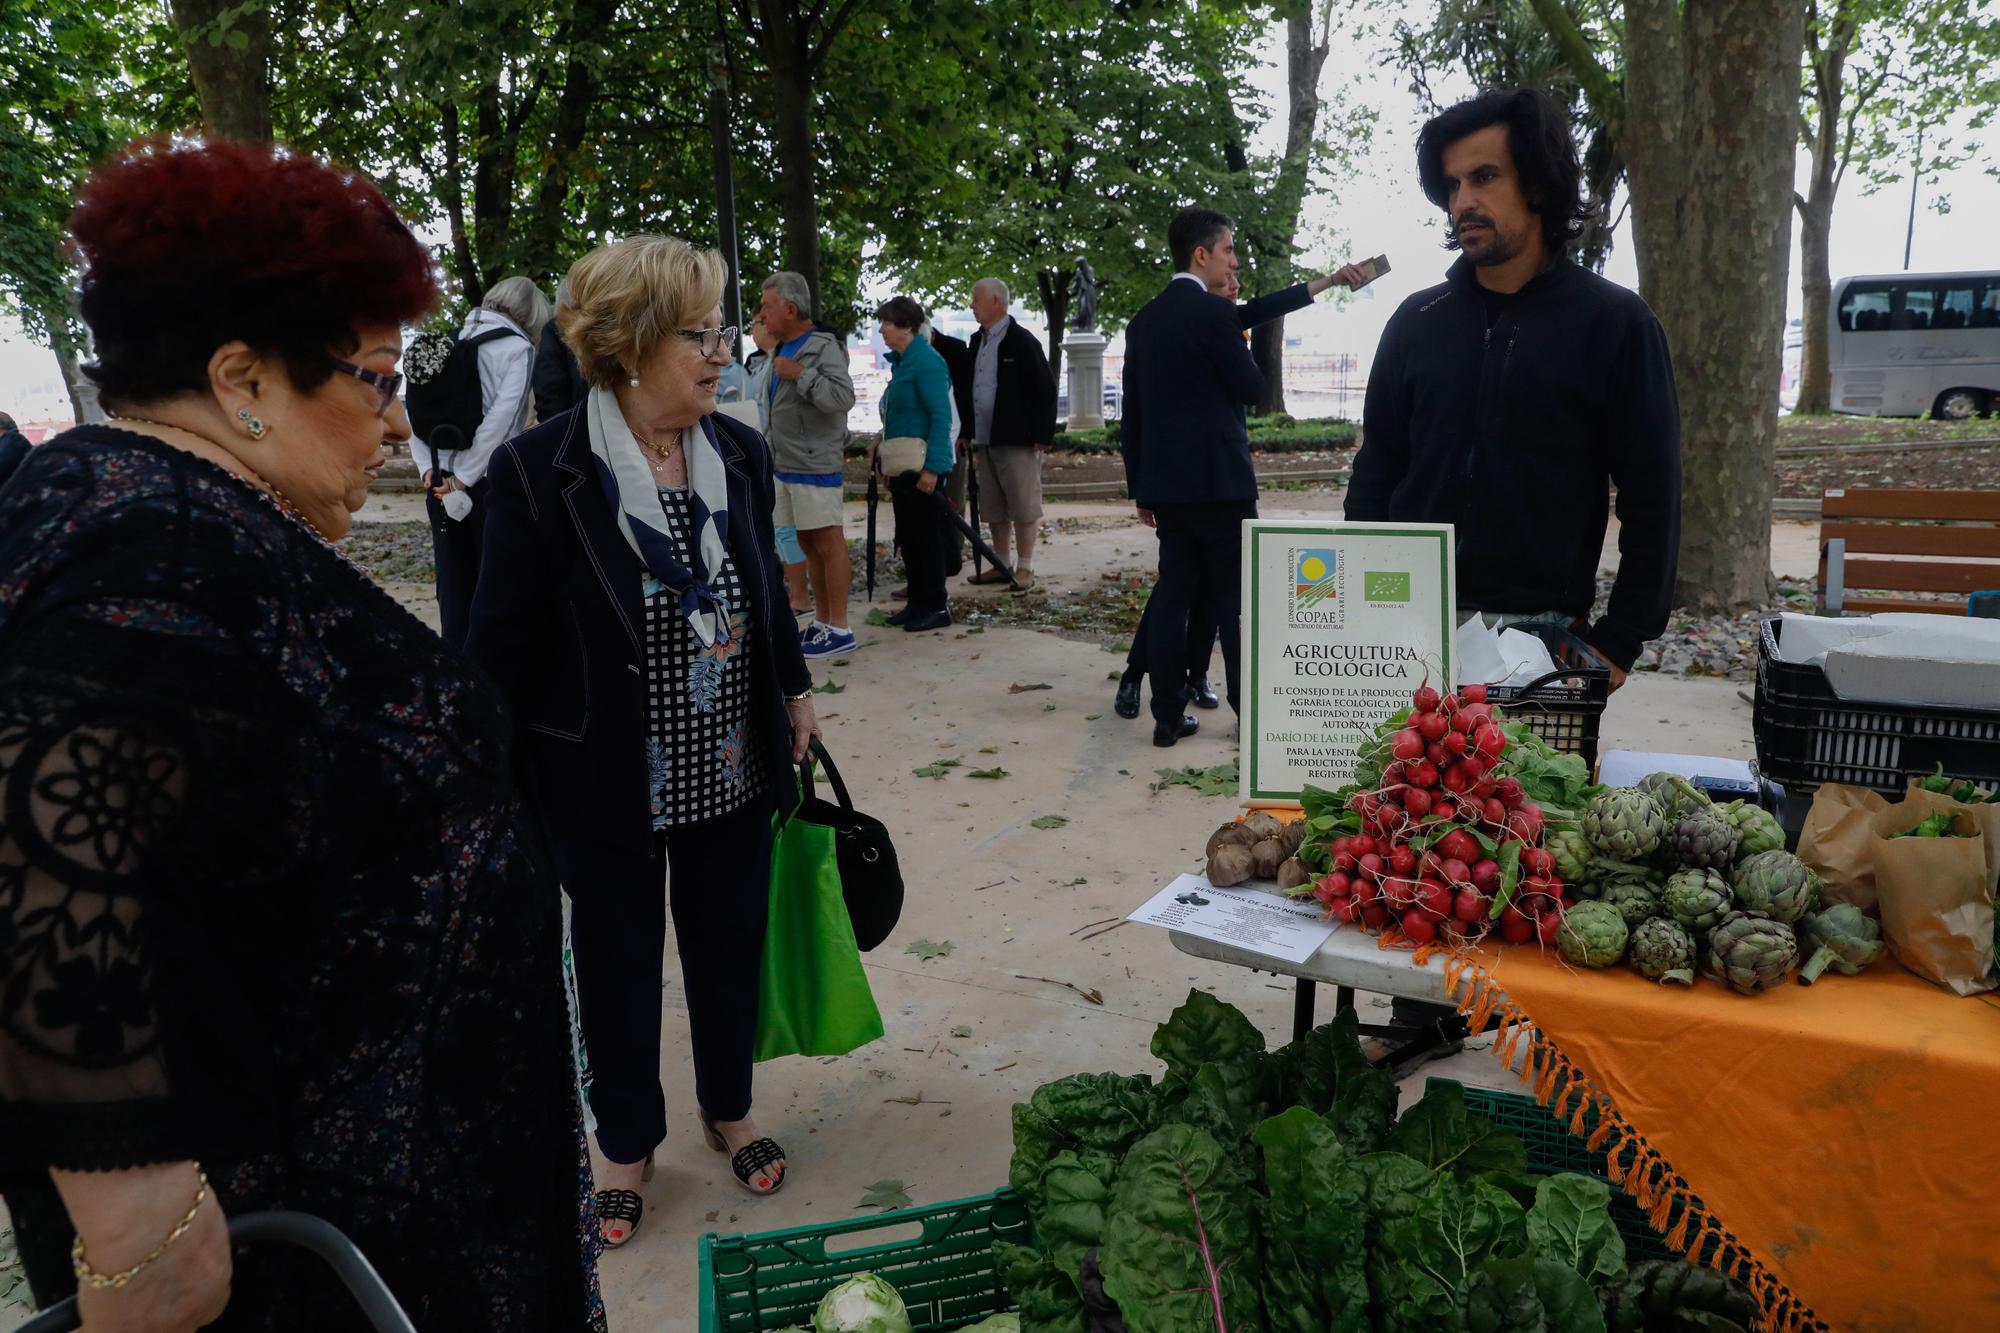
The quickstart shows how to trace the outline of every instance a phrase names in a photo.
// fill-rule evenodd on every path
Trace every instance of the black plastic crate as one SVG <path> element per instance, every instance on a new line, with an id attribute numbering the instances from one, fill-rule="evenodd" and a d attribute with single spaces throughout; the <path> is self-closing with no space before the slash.
<path id="1" fill-rule="evenodd" d="M 1542 623 L 1509 626 L 1543 639 L 1560 669 L 1521 686 L 1489 686 L 1488 698 L 1501 712 L 1525 724 L 1556 752 L 1578 754 L 1595 770 L 1602 718 L 1610 693 L 1610 664 L 1574 632 L 1564 626 Z"/>
<path id="2" fill-rule="evenodd" d="M 1720 1236 L 1713 1231 L 1699 1241 L 1693 1253 L 1685 1254 L 1669 1249 L 1664 1236 L 1672 1231 L 1688 1204 L 1674 1203 L 1664 1231 L 1653 1227 L 1648 1216 L 1610 1175 L 1612 1165 L 1603 1149 L 1591 1150 L 1586 1142 L 1599 1121 L 1594 1106 L 1585 1110 L 1585 1135 L 1574 1135 L 1533 1097 L 1460 1084 L 1467 1110 L 1518 1136 L 1526 1147 L 1530 1175 L 1582 1174 L 1599 1180 L 1611 1189 L 1610 1213 L 1631 1258 L 1707 1261 L 1720 1246 Z M 1633 1159 L 1629 1146 L 1618 1154 L 1617 1170 L 1621 1178 Z M 1427 1080 L 1426 1090 L 1454 1080 L 1432 1077 Z M 1699 1198 L 1691 1206 L 1701 1207 Z"/>
<path id="3" fill-rule="evenodd" d="M 1910 781 L 1932 775 L 1941 763 L 1945 774 L 1989 785 L 2000 782 L 2000 711 L 1846 700 L 1834 693 L 1821 667 L 1785 662 L 1777 657 L 1783 622 L 1774 618 L 1762 624 L 1753 718 L 1756 757 L 1760 771 L 1786 788 L 1788 824 L 1820 785 L 1831 782 L 1872 789 L 1889 796 L 1901 796 Z"/>

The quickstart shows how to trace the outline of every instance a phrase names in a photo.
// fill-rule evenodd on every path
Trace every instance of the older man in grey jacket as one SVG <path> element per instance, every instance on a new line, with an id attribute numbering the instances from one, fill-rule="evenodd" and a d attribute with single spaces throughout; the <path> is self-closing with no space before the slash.
<path id="1" fill-rule="evenodd" d="M 780 271 L 763 281 L 761 312 L 768 331 L 778 340 L 771 359 L 769 427 L 766 433 L 773 450 L 776 487 L 775 521 L 781 548 L 786 545 L 785 529 L 793 530 L 804 553 L 816 609 L 816 617 L 801 630 L 803 652 L 810 660 L 853 653 L 857 641 L 848 627 L 848 592 L 852 575 L 842 524 L 843 466 L 848 414 L 856 402 L 843 340 L 812 322 L 810 289 L 800 274 Z"/>

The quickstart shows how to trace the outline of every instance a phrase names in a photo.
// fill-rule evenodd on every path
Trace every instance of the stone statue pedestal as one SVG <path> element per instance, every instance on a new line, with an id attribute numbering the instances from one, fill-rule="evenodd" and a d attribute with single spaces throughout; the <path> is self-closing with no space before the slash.
<path id="1" fill-rule="evenodd" d="M 1068 388 L 1068 410 L 1067 430 L 1101 429 L 1106 424 L 1102 415 L 1104 393 L 1103 370 L 1104 353 L 1107 341 L 1101 333 L 1094 330 L 1068 333 L 1062 345 Z"/>

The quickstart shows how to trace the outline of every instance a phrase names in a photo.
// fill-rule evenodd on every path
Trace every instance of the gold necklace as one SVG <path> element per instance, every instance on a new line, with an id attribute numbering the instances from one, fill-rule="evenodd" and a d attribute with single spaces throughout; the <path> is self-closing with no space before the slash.
<path id="1" fill-rule="evenodd" d="M 682 440 L 678 434 L 670 443 L 663 445 L 639 435 L 636 430 L 632 432 L 636 441 L 642 445 L 649 455 L 660 464 L 668 463 L 681 448 Z"/>
<path id="2" fill-rule="evenodd" d="M 332 549 L 332 543 L 318 527 L 274 484 L 261 478 L 254 478 L 224 466 L 226 473 L 249 487 L 276 507 L 279 511 L 304 527 L 322 543 Z M 231 452 L 226 447 L 210 437 L 180 425 L 124 413 L 120 413 L 108 418 L 107 424 L 120 421 L 148 425 L 180 432 L 198 439 L 227 455 Z"/>

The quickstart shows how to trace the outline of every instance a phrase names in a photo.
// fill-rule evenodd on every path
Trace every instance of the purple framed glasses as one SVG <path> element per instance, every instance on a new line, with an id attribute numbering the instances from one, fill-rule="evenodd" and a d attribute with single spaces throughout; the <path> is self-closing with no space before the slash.
<path id="1" fill-rule="evenodd" d="M 352 377 L 374 388 L 380 396 L 377 411 L 378 417 L 385 417 L 401 392 L 404 382 L 403 374 L 378 372 L 338 358 L 332 358 L 333 369 Z"/>

